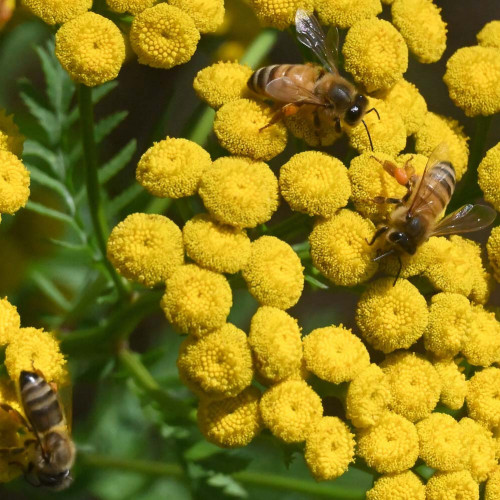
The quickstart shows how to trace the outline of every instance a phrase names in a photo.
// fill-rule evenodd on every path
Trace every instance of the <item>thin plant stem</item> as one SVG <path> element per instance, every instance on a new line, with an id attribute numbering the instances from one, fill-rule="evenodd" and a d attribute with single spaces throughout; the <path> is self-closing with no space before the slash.
<path id="1" fill-rule="evenodd" d="M 101 254 L 101 258 L 114 283 L 119 294 L 123 298 L 127 297 L 128 293 L 121 278 L 118 275 L 106 256 L 107 223 L 101 202 L 100 193 L 100 187 L 98 177 L 98 161 L 94 130 L 94 117 L 92 97 L 92 89 L 80 83 L 78 87 L 78 94 L 80 117 L 81 131 L 82 135 L 85 165 L 86 190 L 90 214 L 93 228 L 99 249 Z"/>

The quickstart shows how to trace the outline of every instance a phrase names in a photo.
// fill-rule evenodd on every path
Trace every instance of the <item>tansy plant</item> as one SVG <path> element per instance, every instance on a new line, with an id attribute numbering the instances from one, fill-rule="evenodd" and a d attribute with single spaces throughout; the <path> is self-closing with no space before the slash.
<path id="1" fill-rule="evenodd" d="M 462 33 L 431 0 L 251 0 L 245 3 L 217 0 L 20 0 L 0 0 L 0 66 L 6 74 L 23 75 L 26 60 L 43 69 L 18 80 L 17 95 L 1 92 L 0 135 L 0 478 L 0 494 L 13 498 L 48 498 L 49 494 L 15 479 L 33 470 L 35 450 L 44 437 L 21 421 L 28 414 L 18 386 L 21 372 L 37 372 L 58 395 L 73 387 L 76 422 L 71 427 L 71 407 L 64 407 L 78 453 L 67 499 L 312 498 L 395 500 L 500 499 L 500 328 L 496 285 L 500 279 L 500 227 L 473 240 L 461 235 L 433 236 L 409 253 L 379 258 L 384 241 L 371 244 L 377 228 L 405 203 L 375 203 L 405 197 L 406 187 L 388 172 L 409 172 L 421 179 L 430 155 L 445 143 L 458 183 L 447 209 L 478 202 L 500 209 L 500 134 L 490 126 L 500 110 L 500 21 L 487 22 L 467 46 L 447 50 L 447 35 Z M 378 112 L 363 115 L 367 126 L 342 124 L 342 132 L 324 115 L 314 120 L 305 106 L 276 120 L 277 105 L 251 91 L 247 83 L 256 69 L 269 63 L 317 64 L 311 51 L 294 49 L 294 20 L 298 9 L 316 13 L 321 25 L 340 29 L 339 69 Z M 452 116 L 445 116 L 431 90 L 437 84 L 447 90 Z M 419 71 L 436 80 L 421 93 L 411 77 Z"/>

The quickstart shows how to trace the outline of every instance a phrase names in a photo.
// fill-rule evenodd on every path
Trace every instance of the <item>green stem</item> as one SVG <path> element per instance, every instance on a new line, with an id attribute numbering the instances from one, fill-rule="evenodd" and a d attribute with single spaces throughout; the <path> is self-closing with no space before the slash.
<path id="1" fill-rule="evenodd" d="M 101 255 L 101 259 L 109 273 L 116 287 L 119 294 L 122 298 L 127 297 L 128 294 L 123 282 L 112 265 L 107 259 L 106 252 L 107 223 L 102 207 L 100 197 L 100 187 L 98 177 L 98 166 L 97 150 L 94 131 L 94 117 L 92 97 L 92 89 L 80 83 L 78 90 L 80 119 L 84 153 L 87 197 L 93 228 Z"/>

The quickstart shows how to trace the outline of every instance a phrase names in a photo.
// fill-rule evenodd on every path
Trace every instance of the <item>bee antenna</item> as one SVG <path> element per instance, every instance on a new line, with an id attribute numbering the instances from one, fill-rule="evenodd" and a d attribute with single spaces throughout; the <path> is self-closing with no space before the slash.
<path id="1" fill-rule="evenodd" d="M 375 107 L 372 108 L 365 113 L 366 114 L 371 113 L 369 112 L 375 111 L 376 114 L 379 120 L 380 120 L 380 116 L 379 113 Z"/>
<path id="2" fill-rule="evenodd" d="M 372 140 L 370 135 L 369 130 L 364 120 L 361 120 L 365 128 L 369 139 L 371 150 L 374 151 Z"/>
<path id="3" fill-rule="evenodd" d="M 402 262 L 401 258 L 399 254 L 397 254 L 397 256 L 399 264 L 399 268 L 397 274 L 393 283 L 393 288 L 396 284 L 398 279 L 399 279 L 402 268 Z"/>
<path id="4" fill-rule="evenodd" d="M 395 253 L 395 249 L 393 248 L 388 251 L 378 256 L 371 260 L 374 262 L 378 261 L 386 257 Z"/>

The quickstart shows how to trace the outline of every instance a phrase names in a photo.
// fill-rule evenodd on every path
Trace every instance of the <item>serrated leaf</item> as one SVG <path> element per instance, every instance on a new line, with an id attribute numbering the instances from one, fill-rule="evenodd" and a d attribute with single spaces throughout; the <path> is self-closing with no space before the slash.
<path id="1" fill-rule="evenodd" d="M 209 478 L 208 477 L 207 483 L 211 486 L 221 489 L 223 493 L 229 496 L 237 498 L 248 498 L 248 493 L 243 487 L 243 486 L 230 476 L 222 474 L 215 474 Z"/>
<path id="2" fill-rule="evenodd" d="M 303 451 L 303 447 L 301 444 L 293 443 L 289 443 L 279 442 L 281 448 L 283 452 L 283 460 L 285 465 L 288 470 L 297 457 L 297 455 Z"/>
<path id="3" fill-rule="evenodd" d="M 128 111 L 124 111 L 126 110 L 116 112 L 102 119 L 95 125 L 95 129 L 94 133 L 96 142 L 99 143 L 113 131 L 128 115 Z"/>
<path id="4" fill-rule="evenodd" d="M 33 201 L 29 200 L 25 208 L 28 210 L 35 212 L 53 219 L 61 221 L 69 224 L 74 226 L 74 220 L 68 215 L 57 210 L 49 208 L 43 205 Z"/>
<path id="5" fill-rule="evenodd" d="M 118 86 L 118 82 L 116 80 L 112 80 L 101 85 L 93 89 L 92 96 L 92 101 L 95 105 L 114 89 Z"/>
<path id="6" fill-rule="evenodd" d="M 53 152 L 39 142 L 28 139 L 25 141 L 23 153 L 23 160 L 27 157 L 35 157 L 45 162 L 55 175 L 61 179 L 63 179 L 65 175 L 65 169 L 64 158 L 59 154 Z"/>
<path id="7" fill-rule="evenodd" d="M 310 275 L 306 274 L 304 278 L 306 282 L 307 282 L 314 288 L 325 289 L 323 290 L 329 289 L 329 286 L 323 283 Z"/>
<path id="8" fill-rule="evenodd" d="M 37 271 L 32 271 L 31 277 L 33 281 L 44 294 L 46 296 L 62 309 L 66 311 L 70 310 L 71 306 L 70 302 L 68 301 L 54 283 L 45 276 Z"/>
<path id="9" fill-rule="evenodd" d="M 223 452 L 223 450 L 215 445 L 206 441 L 207 440 L 201 440 L 196 443 L 184 452 L 184 460 L 194 462 L 205 459 L 215 454 Z"/>
<path id="10" fill-rule="evenodd" d="M 135 139 L 132 139 L 110 160 L 99 169 L 99 182 L 103 184 L 109 181 L 113 177 L 122 169 L 126 166 L 133 156 L 136 150 L 137 143 Z"/>
<path id="11" fill-rule="evenodd" d="M 118 213 L 130 203 L 144 191 L 141 185 L 134 183 L 123 191 L 110 202 L 109 207 L 109 212 L 111 216 L 115 215 Z"/>

